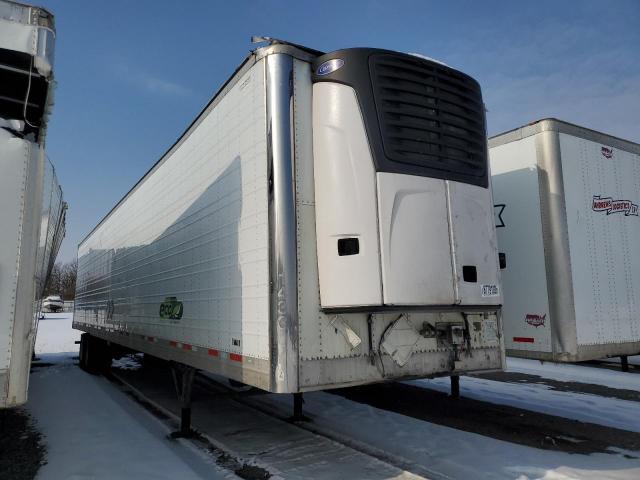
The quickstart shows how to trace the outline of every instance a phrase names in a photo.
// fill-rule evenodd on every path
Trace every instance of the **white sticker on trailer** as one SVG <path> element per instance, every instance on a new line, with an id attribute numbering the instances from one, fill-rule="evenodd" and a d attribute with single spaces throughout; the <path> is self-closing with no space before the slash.
<path id="1" fill-rule="evenodd" d="M 492 297 L 499 296 L 499 289 L 497 285 L 490 284 L 486 284 L 481 286 L 481 293 L 482 297 Z"/>
<path id="2" fill-rule="evenodd" d="M 498 324 L 496 319 L 487 319 L 482 322 L 482 336 L 484 341 L 488 343 L 495 342 L 499 341 L 499 337 Z"/>

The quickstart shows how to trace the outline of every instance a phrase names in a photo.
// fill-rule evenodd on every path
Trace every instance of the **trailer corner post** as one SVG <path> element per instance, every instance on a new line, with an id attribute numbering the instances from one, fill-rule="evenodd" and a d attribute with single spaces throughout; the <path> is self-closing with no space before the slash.
<path id="1" fill-rule="evenodd" d="M 267 141 L 268 163 L 271 169 L 272 191 L 270 210 L 270 219 L 273 235 L 273 257 L 271 279 L 273 286 L 270 327 L 275 341 L 271 354 L 271 377 L 272 391 L 282 393 L 298 391 L 298 317 L 297 278 L 297 229 L 295 203 L 295 186 L 292 131 L 293 119 L 293 58 L 287 54 L 275 53 L 267 56 L 265 69 L 266 83 Z"/>
<path id="2" fill-rule="evenodd" d="M 539 167 L 538 172 L 542 220 L 542 231 L 545 247 L 545 259 L 547 290 L 555 294 L 549 294 L 549 314 L 552 319 L 575 318 L 573 283 L 570 264 L 570 253 L 565 196 L 561 157 L 559 132 L 554 129 L 540 133 L 535 139 L 536 154 Z M 577 350 L 577 336 L 575 324 L 551 321 L 550 325 L 555 334 L 551 347 L 554 355 Z"/>

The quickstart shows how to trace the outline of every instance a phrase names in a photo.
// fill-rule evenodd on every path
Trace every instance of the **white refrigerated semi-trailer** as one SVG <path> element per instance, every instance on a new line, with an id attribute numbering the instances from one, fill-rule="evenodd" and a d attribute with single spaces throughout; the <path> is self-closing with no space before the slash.
<path id="1" fill-rule="evenodd" d="M 640 145 L 608 135 L 554 119 L 545 119 L 493 137 L 489 139 L 492 180 L 500 252 L 506 253 L 506 268 L 502 271 L 504 302 L 503 312 L 505 341 L 508 354 L 535 359 L 574 362 L 613 356 L 640 354 L 640 218 L 637 213 L 640 200 Z"/>
<path id="2" fill-rule="evenodd" d="M 501 295 L 486 146 L 484 109 L 479 84 L 469 76 L 443 65 L 406 54 L 376 49 L 347 49 L 325 54 L 277 40 L 252 52 L 181 137 L 79 245 L 74 327 L 92 335 L 81 346 L 81 362 L 89 362 L 92 347 L 105 341 L 218 374 L 273 392 L 298 392 L 375 382 L 386 379 L 448 375 L 501 368 L 504 362 L 499 319 Z"/>
<path id="3" fill-rule="evenodd" d="M 35 301 L 41 298 L 64 234 L 66 209 L 53 167 L 43 152 L 46 122 L 51 101 L 54 28 L 52 15 L 43 9 L 4 0 L 0 0 L 0 408 L 18 406 L 27 400 L 28 378 L 37 327 Z"/>

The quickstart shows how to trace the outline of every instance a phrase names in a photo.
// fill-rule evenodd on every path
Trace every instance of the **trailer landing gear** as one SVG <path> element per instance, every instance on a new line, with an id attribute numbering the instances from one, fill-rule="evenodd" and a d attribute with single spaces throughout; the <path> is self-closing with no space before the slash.
<path id="1" fill-rule="evenodd" d="M 293 406 L 293 415 L 291 420 L 295 422 L 306 420 L 303 414 L 303 405 L 304 401 L 302 393 L 294 393 L 293 396 L 294 403 Z"/>
<path id="2" fill-rule="evenodd" d="M 195 432 L 191 428 L 191 403 L 192 385 L 196 369 L 186 365 L 178 363 L 172 363 L 170 367 L 177 395 L 181 403 L 181 417 L 180 430 L 171 433 L 170 437 L 175 439 L 178 438 L 188 438 L 193 437 Z"/>
<path id="3" fill-rule="evenodd" d="M 621 364 L 621 368 L 622 372 L 627 372 L 629 371 L 628 356 L 626 355 L 622 355 L 621 357 L 620 355 Z"/>
<path id="4" fill-rule="evenodd" d="M 459 375 L 451 375 L 450 378 L 451 386 L 451 390 L 450 397 L 453 399 L 459 399 L 460 397 Z"/>

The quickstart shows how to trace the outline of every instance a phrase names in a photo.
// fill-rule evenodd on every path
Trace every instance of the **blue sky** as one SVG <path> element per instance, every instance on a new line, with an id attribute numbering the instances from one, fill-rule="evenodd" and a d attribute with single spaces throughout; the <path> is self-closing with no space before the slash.
<path id="1" fill-rule="evenodd" d="M 552 116 L 640 143 L 640 2 L 636 0 L 598 1 L 375 1 L 183 1 L 120 1 L 40 0 L 55 16 L 57 29 L 55 105 L 48 132 L 47 151 L 55 165 L 69 205 L 67 235 L 58 260 L 67 261 L 75 257 L 77 244 L 83 237 L 169 147 L 248 53 L 250 35 L 266 35 L 281 38 L 326 51 L 355 46 L 381 47 L 406 52 L 416 52 L 436 58 L 475 77 L 483 87 L 490 134 L 495 134 L 541 118 Z"/>

